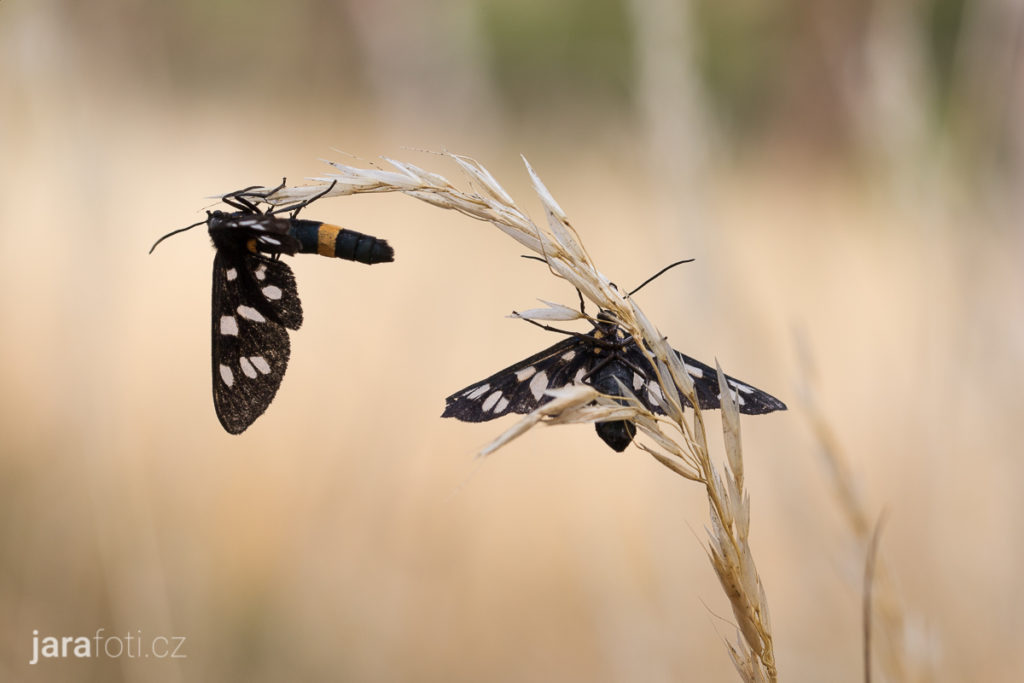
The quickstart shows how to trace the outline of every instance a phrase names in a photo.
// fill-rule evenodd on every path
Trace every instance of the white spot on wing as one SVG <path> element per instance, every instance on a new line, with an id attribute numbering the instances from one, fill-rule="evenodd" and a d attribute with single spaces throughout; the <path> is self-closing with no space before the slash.
<path id="1" fill-rule="evenodd" d="M 739 395 L 739 393 L 730 387 L 730 394 L 735 402 L 740 406 L 744 405 L 745 401 L 743 397 Z M 721 392 L 718 395 L 719 402 L 721 403 L 722 397 Z"/>
<path id="2" fill-rule="evenodd" d="M 696 379 L 702 379 L 704 374 L 703 370 L 697 367 L 689 365 L 684 363 L 684 368 L 688 374 L 692 377 Z"/>
<path id="3" fill-rule="evenodd" d="M 574 358 L 576 354 L 575 350 L 570 350 L 561 355 L 561 359 L 565 361 L 570 361 Z"/>
<path id="4" fill-rule="evenodd" d="M 654 381 L 650 381 L 647 386 L 648 390 L 648 394 L 651 402 L 657 405 L 658 404 L 664 402 L 663 395 L 659 384 Z"/>
<path id="5" fill-rule="evenodd" d="M 236 268 L 230 268 L 225 271 L 225 274 L 228 281 L 232 281 L 236 279 L 238 274 Z"/>
<path id="6" fill-rule="evenodd" d="M 494 409 L 495 414 L 502 413 L 507 409 L 509 405 L 509 401 L 505 398 L 501 398 L 498 402 Z"/>
<path id="7" fill-rule="evenodd" d="M 257 371 L 250 362 L 248 358 L 242 357 L 240 360 L 240 365 L 242 370 L 245 375 L 251 379 L 255 378 L 257 375 Z"/>
<path id="8" fill-rule="evenodd" d="M 751 394 L 755 392 L 755 389 L 749 386 L 736 381 L 730 380 L 729 383 L 731 387 L 739 391 L 744 393 Z"/>
<path id="9" fill-rule="evenodd" d="M 259 280 L 264 280 L 266 276 L 266 264 L 261 264 L 254 272 L 255 277 Z"/>
<path id="10" fill-rule="evenodd" d="M 502 396 L 502 392 L 500 390 L 496 390 L 489 395 L 484 401 L 481 407 L 482 411 L 486 412 L 496 405 L 499 400 Z"/>
<path id="11" fill-rule="evenodd" d="M 261 290 L 264 295 L 269 299 L 274 300 L 279 300 L 282 296 L 283 292 L 280 288 L 274 285 L 268 285 Z"/>
<path id="12" fill-rule="evenodd" d="M 537 371 L 534 366 L 528 366 L 528 367 L 517 370 L 515 374 L 518 381 L 521 382 L 526 380 L 533 376 Z"/>
<path id="13" fill-rule="evenodd" d="M 537 373 L 530 382 L 529 387 L 535 399 L 539 401 L 547 388 L 548 382 L 546 372 L 542 371 Z"/>
<path id="14" fill-rule="evenodd" d="M 576 372 L 573 379 L 574 383 L 578 384 L 582 383 L 582 379 L 586 372 L 586 368 L 581 367 Z"/>
<path id="15" fill-rule="evenodd" d="M 239 332 L 237 321 L 234 316 L 226 315 L 220 317 L 220 334 L 227 335 L 237 336 Z"/>
<path id="16" fill-rule="evenodd" d="M 262 236 L 258 239 L 264 243 L 273 245 L 277 246 L 281 245 L 281 241 L 273 237 L 267 236 Z"/>
<path id="17" fill-rule="evenodd" d="M 640 390 L 644 383 L 644 378 L 639 374 L 634 372 L 632 382 L 632 387 L 634 392 Z"/>
<path id="18" fill-rule="evenodd" d="M 256 309 L 250 306 L 240 305 L 237 309 L 238 314 L 244 318 L 251 321 L 261 323 L 266 321 L 265 317 Z"/>
<path id="19" fill-rule="evenodd" d="M 464 395 L 467 399 L 474 400 L 478 398 L 488 391 L 490 385 L 486 383 L 474 389 L 467 391 Z"/>
<path id="20" fill-rule="evenodd" d="M 234 381 L 233 374 L 230 368 L 223 364 L 219 364 L 219 370 L 222 380 L 229 388 L 233 386 Z"/>
<path id="21" fill-rule="evenodd" d="M 271 369 L 265 358 L 261 356 L 251 356 L 249 359 L 254 367 L 262 374 L 269 374 Z"/>

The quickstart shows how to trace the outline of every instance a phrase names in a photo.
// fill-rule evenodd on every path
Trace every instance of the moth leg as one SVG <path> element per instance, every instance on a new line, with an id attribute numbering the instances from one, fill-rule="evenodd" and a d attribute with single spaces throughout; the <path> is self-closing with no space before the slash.
<path id="1" fill-rule="evenodd" d="M 537 322 L 528 318 L 520 318 L 527 322 L 545 330 L 559 333 L 571 336 L 586 336 L 576 332 L 564 330 L 543 324 Z M 513 315 L 519 316 L 518 312 L 513 311 Z"/>
<path id="2" fill-rule="evenodd" d="M 243 195 L 249 190 L 260 186 L 252 186 L 224 195 L 220 200 L 235 209 L 259 215 L 263 215 L 256 205 L 246 199 Z"/>
<path id="3" fill-rule="evenodd" d="M 636 365 L 633 361 L 628 358 L 624 356 L 620 355 L 617 360 L 635 373 L 642 376 L 646 374 L 646 372 Z"/>
<path id="4" fill-rule="evenodd" d="M 564 330 L 543 324 L 527 318 L 521 318 L 521 319 L 542 329 L 563 334 L 581 339 L 587 338 L 588 343 L 603 348 L 620 349 L 624 347 L 626 343 L 631 341 L 633 337 L 627 337 L 624 341 L 620 341 L 609 339 L 596 338 L 589 334 Z M 518 315 L 517 311 L 513 311 L 513 314 Z"/>
<path id="5" fill-rule="evenodd" d="M 321 192 L 310 198 L 294 204 L 278 207 L 268 212 L 269 215 L 292 211 L 291 219 L 295 219 L 300 210 L 329 193 L 337 184 L 337 180 L 334 180 L 328 187 Z M 279 186 L 274 192 L 280 189 Z"/>
<path id="6" fill-rule="evenodd" d="M 263 199 L 267 199 L 275 194 L 286 186 L 286 177 L 283 177 L 280 184 L 274 188 L 266 192 L 259 194 L 254 194 L 251 196 L 257 196 Z"/>
<path id="7" fill-rule="evenodd" d="M 580 377 L 580 381 L 588 380 L 596 373 L 602 369 L 614 360 L 621 360 L 615 354 L 610 354 L 604 358 L 596 365 L 583 375 Z"/>

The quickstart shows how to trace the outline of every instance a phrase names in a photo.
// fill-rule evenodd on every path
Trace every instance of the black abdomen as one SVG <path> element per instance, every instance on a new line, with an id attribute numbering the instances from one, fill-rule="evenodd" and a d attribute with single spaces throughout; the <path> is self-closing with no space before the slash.
<path id="1" fill-rule="evenodd" d="M 317 253 L 323 256 L 339 258 L 369 264 L 394 261 L 394 251 L 386 241 L 372 236 L 317 221 L 294 219 L 291 223 L 290 234 L 300 242 L 299 253 Z"/>
<path id="2" fill-rule="evenodd" d="M 595 374 L 591 381 L 591 385 L 601 393 L 611 396 L 621 396 L 622 392 L 619 383 L 627 387 L 631 386 L 633 372 L 617 361 L 612 361 L 604 370 Z M 610 447 L 617 452 L 623 452 L 632 441 L 636 433 L 636 426 L 629 420 L 599 422 L 595 424 L 595 429 L 600 438 Z M 616 399 L 622 405 L 629 405 L 628 401 L 624 399 Z"/>

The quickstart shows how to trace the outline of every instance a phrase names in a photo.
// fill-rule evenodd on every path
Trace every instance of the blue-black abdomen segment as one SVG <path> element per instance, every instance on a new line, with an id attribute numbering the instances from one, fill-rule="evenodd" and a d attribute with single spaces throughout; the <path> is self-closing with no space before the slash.
<path id="1" fill-rule="evenodd" d="M 597 372 L 591 377 L 591 385 L 600 392 L 612 396 L 622 396 L 620 384 L 627 387 L 631 386 L 633 372 L 622 364 L 614 360 L 606 366 L 603 371 Z M 636 427 L 630 420 L 601 422 L 595 423 L 595 428 L 600 438 L 610 447 L 617 452 L 623 452 L 632 441 L 636 433 Z M 628 401 L 621 399 L 617 402 L 628 406 Z"/>
<path id="2" fill-rule="evenodd" d="M 375 237 L 321 222 L 309 220 L 293 219 L 289 233 L 299 241 L 300 245 L 299 253 L 317 253 L 324 256 L 340 258 L 370 264 L 394 261 L 394 251 L 386 241 Z"/>

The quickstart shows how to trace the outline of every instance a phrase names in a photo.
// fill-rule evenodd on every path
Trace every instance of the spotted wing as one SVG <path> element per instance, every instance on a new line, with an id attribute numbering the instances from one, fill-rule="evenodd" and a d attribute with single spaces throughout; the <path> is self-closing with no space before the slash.
<path id="1" fill-rule="evenodd" d="M 286 371 L 290 350 L 287 328 L 297 329 L 302 323 L 302 312 L 293 274 L 288 266 L 281 261 L 252 254 L 221 249 L 217 251 L 214 261 L 212 297 L 212 363 L 213 397 L 218 418 L 227 432 L 234 434 L 241 433 L 265 411 L 275 396 Z"/>
<path id="2" fill-rule="evenodd" d="M 701 409 L 720 409 L 720 393 L 716 369 L 679 352 L 675 351 L 693 382 L 696 395 Z M 631 390 L 653 413 L 664 414 L 657 400 L 663 394 L 654 374 L 638 346 L 632 345 L 626 352 L 626 356 L 635 368 L 646 370 L 642 375 L 633 370 Z M 746 414 L 763 414 L 786 409 L 786 405 L 782 401 L 759 389 L 726 375 L 726 380 L 737 399 L 740 412 Z M 684 404 L 689 405 L 689 401 L 683 396 Z"/>
<path id="3" fill-rule="evenodd" d="M 575 336 L 564 340 L 522 361 L 502 370 L 487 378 L 449 396 L 442 417 L 454 417 L 465 422 L 479 422 L 486 421 L 511 413 L 529 413 L 553 397 L 544 394 L 546 389 L 565 386 L 579 380 L 593 365 L 593 354 L 588 352 L 590 347 L 584 336 Z"/>

